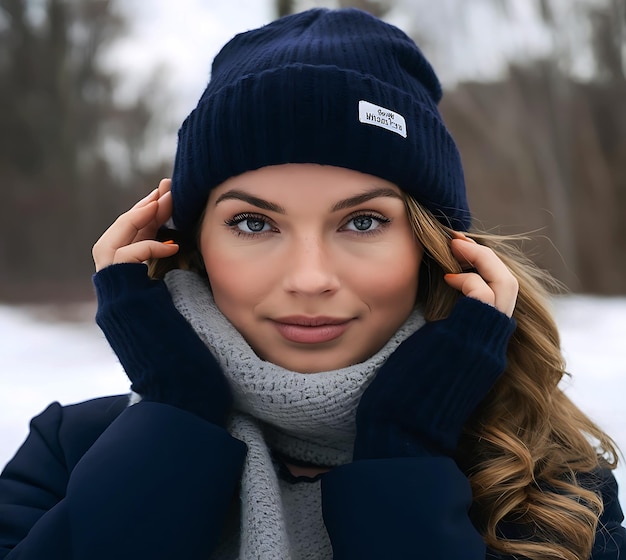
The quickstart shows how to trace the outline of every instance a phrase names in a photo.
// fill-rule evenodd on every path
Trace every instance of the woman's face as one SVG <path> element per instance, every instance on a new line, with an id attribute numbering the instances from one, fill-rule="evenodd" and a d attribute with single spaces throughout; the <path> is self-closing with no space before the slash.
<path id="1" fill-rule="evenodd" d="M 414 239 L 400 190 L 393 184 L 373 176 L 342 168 L 312 164 L 287 164 L 257 169 L 229 179 L 211 192 L 201 227 L 200 247 L 217 306 L 243 336 L 260 358 L 294 371 L 306 373 L 334 370 L 364 361 L 378 351 L 406 320 L 414 305 L 423 250 Z"/>

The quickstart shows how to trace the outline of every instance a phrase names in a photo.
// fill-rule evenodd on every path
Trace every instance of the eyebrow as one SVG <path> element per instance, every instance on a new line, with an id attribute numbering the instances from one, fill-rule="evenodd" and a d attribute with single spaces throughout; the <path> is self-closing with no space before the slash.
<path id="1" fill-rule="evenodd" d="M 393 189 L 385 187 L 381 187 L 337 202 L 331 209 L 332 212 L 348 209 L 376 198 L 383 197 L 390 197 L 402 199 L 402 196 Z"/>
<path id="2" fill-rule="evenodd" d="M 337 202 L 331 207 L 331 212 L 336 212 L 354 207 L 373 199 L 381 197 L 390 197 L 402 199 L 402 196 L 394 190 L 386 187 L 381 187 L 348 198 Z M 216 201 L 216 205 L 225 200 L 240 200 L 262 209 L 285 215 L 287 211 L 281 206 L 275 203 L 260 198 L 240 190 L 234 189 L 220 195 Z"/>
<path id="3" fill-rule="evenodd" d="M 222 201 L 231 199 L 240 200 L 262 209 L 282 214 L 286 214 L 286 210 L 280 205 L 270 202 L 247 193 L 246 192 L 234 189 L 226 192 L 219 196 L 215 204 L 217 205 Z"/>

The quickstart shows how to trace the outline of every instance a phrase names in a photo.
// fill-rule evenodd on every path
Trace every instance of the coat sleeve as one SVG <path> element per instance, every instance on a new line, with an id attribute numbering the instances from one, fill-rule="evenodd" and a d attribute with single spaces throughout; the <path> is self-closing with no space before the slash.
<path id="1" fill-rule="evenodd" d="M 617 560 L 626 555 L 626 529 L 622 524 L 624 520 L 624 515 L 619 503 L 618 494 L 618 484 L 612 472 L 607 468 L 600 472 L 597 482 L 598 489 L 601 493 L 603 500 L 604 510 L 599 522 L 592 553 L 591 560 Z"/>
<path id="2" fill-rule="evenodd" d="M 469 482 L 452 459 L 443 457 L 399 458 L 356 461 L 330 471 L 322 479 L 322 506 L 324 520 L 333 546 L 334 560 L 364 560 L 386 558 L 427 558 L 431 560 L 484 560 L 486 552 L 484 542 L 469 520 L 468 513 L 472 498 Z"/>
<path id="3" fill-rule="evenodd" d="M 407 458 L 359 461 L 337 468 L 322 477 L 322 503 L 324 520 L 333 546 L 334 560 L 364 560 L 384 558 L 414 558 L 470 560 L 514 560 L 513 557 L 486 550 L 483 540 L 470 521 L 468 511 L 472 498 L 469 483 L 453 460 L 445 458 Z M 624 516 L 618 501 L 618 488 L 613 474 L 607 469 L 594 478 L 593 486 L 603 495 L 604 511 L 600 519 L 590 560 L 619 560 L 626 552 L 626 529 L 623 525 Z M 507 536 L 516 538 L 515 526 L 508 525 Z"/>
<path id="4" fill-rule="evenodd" d="M 194 415 L 168 405 L 143 402 L 123 410 L 83 453 L 77 452 L 82 427 L 68 428 L 68 413 L 57 404 L 32 421 L 30 435 L 0 477 L 0 560 L 67 560 L 134 559 L 207 558 L 219 538 L 222 521 L 233 497 L 240 475 L 246 450 L 245 445 L 221 429 Z"/>

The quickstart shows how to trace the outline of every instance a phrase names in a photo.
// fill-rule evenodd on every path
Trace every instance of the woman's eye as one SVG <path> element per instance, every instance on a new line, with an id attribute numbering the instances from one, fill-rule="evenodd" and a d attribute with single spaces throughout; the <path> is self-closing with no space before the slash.
<path id="1" fill-rule="evenodd" d="M 226 221 L 226 225 L 234 229 L 236 233 L 252 235 L 272 231 L 272 227 L 268 221 L 268 220 L 260 216 L 246 214 L 242 214 L 233 217 L 233 218 Z"/>
<path id="2" fill-rule="evenodd" d="M 237 224 L 238 228 L 247 233 L 260 233 L 270 229 L 269 224 L 263 220 L 256 218 L 249 218 L 241 221 Z"/>
<path id="3" fill-rule="evenodd" d="M 364 233 L 375 231 L 390 221 L 388 219 L 381 217 L 369 215 L 359 215 L 350 219 L 343 228 L 351 231 L 362 232 L 366 232 Z"/>
<path id="4" fill-rule="evenodd" d="M 362 231 L 366 231 L 370 229 L 374 223 L 374 219 L 368 216 L 361 216 L 353 219 L 352 222 L 356 230 Z"/>

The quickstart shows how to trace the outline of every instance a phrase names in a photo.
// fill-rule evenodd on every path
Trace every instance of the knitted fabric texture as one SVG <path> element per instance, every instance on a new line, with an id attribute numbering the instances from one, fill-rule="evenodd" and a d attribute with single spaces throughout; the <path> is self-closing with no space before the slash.
<path id="1" fill-rule="evenodd" d="M 191 233 L 204 208 L 211 189 L 230 178 L 261 167 L 289 163 L 316 163 L 347 168 L 380 177 L 394 183 L 435 214 L 439 220 L 455 229 L 467 230 L 471 223 L 460 156 L 437 108 L 442 93 L 440 84 L 431 66 L 414 42 L 402 31 L 362 11 L 354 9 L 336 10 L 314 9 L 282 18 L 261 28 L 237 35 L 222 49 L 213 62 L 211 79 L 198 104 L 181 126 L 172 180 L 173 220 L 176 228 L 186 233 Z"/>
<path id="2" fill-rule="evenodd" d="M 206 281 L 192 271 L 175 270 L 168 273 L 165 280 L 175 305 L 214 354 L 231 385 L 234 397 L 236 413 L 232 417 L 229 430 L 233 436 L 245 442 L 248 448 L 241 487 L 241 520 L 240 559 L 292 559 L 287 525 L 278 480 L 269 450 L 274 449 L 289 457 L 319 465 L 334 466 L 351 462 L 354 441 L 356 410 L 361 396 L 379 368 L 398 346 L 425 322 L 420 313 L 415 311 L 381 350 L 363 363 L 333 371 L 307 375 L 290 371 L 259 359 L 240 334 L 221 313 L 215 304 Z M 311 511 L 312 516 L 319 515 L 318 511 Z"/>

